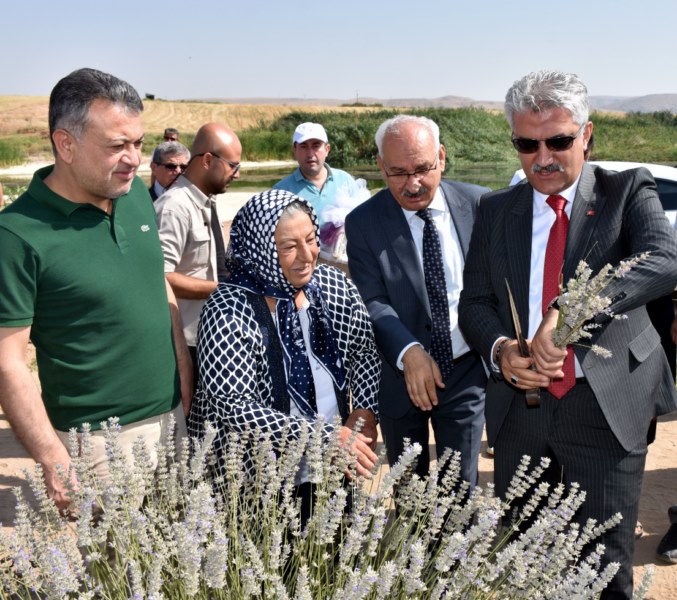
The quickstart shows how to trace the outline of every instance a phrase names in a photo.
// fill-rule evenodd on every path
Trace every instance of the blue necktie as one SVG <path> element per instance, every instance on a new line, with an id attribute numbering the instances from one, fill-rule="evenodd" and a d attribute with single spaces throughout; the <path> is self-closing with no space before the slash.
<path id="1" fill-rule="evenodd" d="M 415 213 L 425 222 L 423 233 L 423 261 L 426 289 L 431 310 L 432 324 L 432 329 L 430 353 L 440 369 L 444 379 L 451 375 L 453 368 L 453 356 L 450 332 L 450 325 L 449 308 L 441 247 L 439 237 L 433 221 L 430 209 L 426 208 Z"/>

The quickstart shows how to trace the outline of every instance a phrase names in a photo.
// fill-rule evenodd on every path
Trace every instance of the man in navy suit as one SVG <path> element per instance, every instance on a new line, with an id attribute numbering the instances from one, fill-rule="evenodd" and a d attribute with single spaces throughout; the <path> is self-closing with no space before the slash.
<path id="1" fill-rule="evenodd" d="M 416 469 L 421 476 L 427 475 L 430 458 L 428 446 L 429 425 L 432 421 L 438 457 L 448 447 L 461 453 L 461 477 L 475 485 L 484 419 L 484 389 L 486 377 L 480 358 L 467 343 L 457 324 L 457 306 L 462 283 L 462 272 L 478 200 L 487 189 L 478 186 L 442 180 L 447 150 L 439 141 L 439 127 L 428 118 L 400 115 L 383 123 L 376 132 L 377 161 L 387 187 L 348 214 L 345 226 L 350 273 L 369 311 L 383 363 L 379 402 L 380 421 L 390 465 L 396 462 L 404 447 L 404 438 L 420 443 L 423 450 Z M 439 244 L 435 260 L 430 253 L 424 260 L 424 238 L 429 218 Z M 439 302 L 430 300 L 431 269 L 438 270 Z M 445 338 L 446 351 L 430 350 L 434 338 Z"/>
<path id="2" fill-rule="evenodd" d="M 458 318 L 465 334 L 494 372 L 487 386 L 486 409 L 488 443 L 495 447 L 495 481 L 497 493 L 503 497 L 522 455 L 551 457 L 549 482 L 579 483 L 588 496 L 576 517 L 582 524 L 590 517 L 602 522 L 619 512 L 624 520 L 599 540 L 606 548 L 604 563 L 620 562 L 620 570 L 603 593 L 602 598 L 631 598 L 634 534 L 647 448 L 647 433 L 652 417 L 677 408 L 674 382 L 657 334 L 646 312 L 646 302 L 669 293 L 677 283 L 677 238 L 662 209 L 652 177 L 645 168 L 615 173 L 586 163 L 584 154 L 592 135 L 586 86 L 573 74 L 540 70 L 516 81 L 507 93 L 505 109 L 512 131 L 512 139 L 528 181 L 484 196 L 480 202 L 466 264 Z M 557 280 L 568 281 L 584 258 L 593 272 L 646 252 L 651 254 L 623 278 L 614 280 L 604 294 L 612 299 L 611 310 L 628 318 L 616 320 L 601 316 L 589 342 L 612 351 L 612 358 L 600 357 L 587 346 L 558 350 L 551 338 L 558 317 Z M 522 326 L 529 339 L 531 357 L 521 357 L 516 341 L 505 282 L 510 283 Z M 541 387 L 540 407 L 527 407 L 524 390 Z M 559 263 L 548 269 L 551 248 L 560 246 Z M 548 294 L 553 274 L 555 278 L 555 293 Z M 551 246 L 551 237 L 562 242 Z"/>

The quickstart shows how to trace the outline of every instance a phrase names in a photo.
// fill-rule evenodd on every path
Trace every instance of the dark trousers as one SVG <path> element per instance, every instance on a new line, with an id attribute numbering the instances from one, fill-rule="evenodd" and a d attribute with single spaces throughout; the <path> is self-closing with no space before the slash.
<path id="1" fill-rule="evenodd" d="M 388 461 L 391 466 L 396 463 L 404 448 L 404 438 L 408 438 L 412 443 L 418 442 L 423 448 L 416 467 L 416 473 L 423 477 L 428 474 L 430 458 L 429 445 L 429 426 L 431 422 L 435 436 L 437 457 L 441 456 L 445 449 L 450 448 L 461 453 L 461 478 L 475 486 L 478 479 L 478 460 L 484 423 L 484 393 L 486 382 L 486 375 L 480 359 L 474 355 L 455 366 L 451 376 L 445 382 L 445 389 L 438 389 L 438 404 L 430 411 L 422 411 L 413 405 L 402 418 L 394 419 L 380 413 L 380 424 L 387 451 Z"/>
<path id="2" fill-rule="evenodd" d="M 199 372 L 198 367 L 197 352 L 197 348 L 193 346 L 188 346 L 188 350 L 192 361 L 193 369 L 193 394 L 197 391 Z"/>
<path id="3" fill-rule="evenodd" d="M 540 408 L 527 408 L 523 394 L 516 394 L 495 442 L 495 482 L 497 495 L 504 496 L 510 481 L 523 455 L 529 455 L 534 465 L 543 456 L 553 459 L 546 478 L 552 484 L 578 482 L 582 490 L 587 491 L 587 497 L 576 517 L 576 522 L 583 523 L 590 517 L 602 522 L 620 511 L 623 521 L 591 544 L 603 543 L 606 547 L 603 563 L 620 562 L 621 568 L 600 597 L 606 599 L 632 599 L 632 561 L 634 549 L 634 531 L 636 523 L 647 449 L 646 443 L 629 452 L 624 449 L 611 431 L 590 387 L 585 383 L 579 383 L 559 401 L 547 392 L 542 392 Z"/>

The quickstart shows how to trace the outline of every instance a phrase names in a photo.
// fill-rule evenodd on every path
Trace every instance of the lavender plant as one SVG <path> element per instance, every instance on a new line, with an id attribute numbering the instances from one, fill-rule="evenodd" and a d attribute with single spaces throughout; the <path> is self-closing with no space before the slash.
<path id="1" fill-rule="evenodd" d="M 576 344 L 592 337 L 594 329 L 601 327 L 596 318 L 602 315 L 616 319 L 623 319 L 626 315 L 615 315 L 611 309 L 612 299 L 604 294 L 612 280 L 622 278 L 634 267 L 649 256 L 649 251 L 622 261 L 615 269 L 609 264 L 605 265 L 595 276 L 585 260 L 580 261 L 573 277 L 567 282 L 566 286 L 555 300 L 559 309 L 557 324 L 553 332 L 553 341 L 558 348 L 564 348 L 568 345 Z M 609 350 L 593 343 L 590 347 L 592 351 L 601 356 L 609 358 L 612 354 Z"/>
<path id="2" fill-rule="evenodd" d="M 353 475 L 347 484 L 343 473 L 351 467 L 337 437 L 328 445 L 322 441 L 321 425 L 304 430 L 301 440 L 274 452 L 269 437 L 255 430 L 231 437 L 220 459 L 212 452 L 214 429 L 208 425 L 204 440 L 186 441 L 177 456 L 172 443 L 157 448 L 157 468 L 141 443 L 134 449 L 135 463 L 127 463 L 119 450 L 117 422 L 106 426 L 112 480 L 104 487 L 91 474 L 85 428 L 82 452 L 72 454 L 80 486 L 72 490 L 73 508 L 70 515 L 60 515 L 46 495 L 39 467 L 27 474 L 35 500 L 29 502 L 17 488 L 17 516 L 12 533 L 0 529 L 0 598 L 203 599 L 210 598 L 341 599 L 542 598 L 546 599 L 595 598 L 618 569 L 614 563 L 600 569 L 601 547 L 581 559 L 583 547 L 619 520 L 577 526 L 571 519 L 586 496 L 577 486 L 549 488 L 538 480 L 547 465 L 545 458 L 533 468 L 525 456 L 504 502 L 494 495 L 493 487 L 469 489 L 460 479 L 459 457 L 445 454 L 426 480 L 412 473 L 420 446 L 409 445 L 397 464 L 376 483 Z M 294 475 L 303 459 L 317 490 L 311 518 L 301 527 L 299 500 L 294 499 Z M 529 498 L 515 524 L 530 516 L 534 522 L 522 535 L 500 527 L 514 500 Z M 253 475 L 249 477 L 242 467 L 246 451 L 255 457 Z M 211 478 L 215 459 L 223 461 L 222 478 Z M 392 502 L 396 490 L 398 511 Z"/>

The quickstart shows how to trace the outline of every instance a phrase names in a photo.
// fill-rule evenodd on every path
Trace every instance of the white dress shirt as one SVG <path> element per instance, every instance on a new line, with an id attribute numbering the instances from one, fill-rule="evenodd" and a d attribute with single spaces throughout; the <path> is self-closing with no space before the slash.
<path id="1" fill-rule="evenodd" d="M 470 351 L 469 347 L 458 326 L 458 304 L 463 285 L 463 274 L 464 260 L 462 250 L 449 208 L 440 187 L 439 186 L 429 206 L 434 224 L 437 230 L 441 246 L 448 303 L 449 307 L 450 328 L 453 356 L 457 358 Z M 423 234 L 425 223 L 414 211 L 402 210 L 410 229 L 417 252 L 417 258 L 423 274 Z M 409 344 L 403 349 L 398 357 L 397 366 L 402 369 L 402 358 L 407 350 L 414 344 Z"/>
<path id="2" fill-rule="evenodd" d="M 306 351 L 312 372 L 318 414 L 324 416 L 324 422 L 333 424 L 336 418 L 340 416 L 333 380 L 330 374 L 312 352 L 310 344 L 310 322 L 308 312 L 309 302 L 307 298 L 298 312 Z M 307 482 L 309 478 L 309 472 L 306 460 L 304 456 L 299 463 L 299 468 L 295 477 L 295 486 Z M 305 414 L 300 411 L 293 400 L 290 400 L 290 415 L 297 417 L 308 419 Z M 278 326 L 277 316 L 274 311 L 272 315 L 276 325 Z"/>
<path id="3" fill-rule="evenodd" d="M 547 204 L 548 194 L 543 194 L 533 189 L 533 211 L 529 295 L 529 311 L 528 338 L 532 340 L 541 323 L 543 315 L 542 306 L 543 284 L 545 255 L 551 227 L 556 221 L 556 212 Z M 558 194 L 567 200 L 564 211 L 571 219 L 572 207 L 579 180 L 578 178 L 572 186 Z M 580 377 L 584 374 L 576 358 L 576 376 Z"/>

